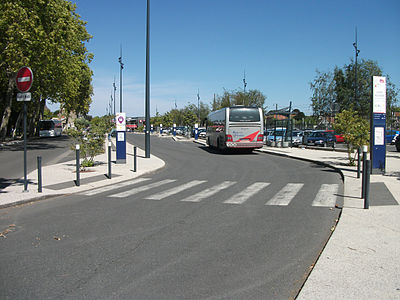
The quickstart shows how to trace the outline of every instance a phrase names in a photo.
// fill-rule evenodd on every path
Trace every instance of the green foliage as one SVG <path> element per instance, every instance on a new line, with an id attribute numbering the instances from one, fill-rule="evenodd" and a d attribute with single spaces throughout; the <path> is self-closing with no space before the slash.
<path id="1" fill-rule="evenodd" d="M 29 111 L 34 112 L 33 119 L 38 120 L 39 107 L 44 107 L 43 102 L 47 100 L 59 103 L 67 113 L 74 111 L 80 114 L 86 114 L 89 110 L 89 106 L 91 102 L 92 88 L 91 84 L 92 72 L 88 66 L 94 55 L 87 52 L 85 45 L 92 37 L 86 30 L 86 22 L 82 21 L 76 11 L 76 5 L 67 0 L 54 0 L 50 1 L 38 0 L 1 0 L 0 8 L 0 91 L 9 91 L 2 98 L 6 98 L 6 106 L 2 108 L 8 112 L 1 120 L 1 129 L 3 133 L 8 124 L 10 116 L 14 110 L 20 109 L 14 100 L 15 86 L 14 78 L 18 69 L 25 65 L 30 67 L 34 74 L 33 85 L 31 89 L 32 99 L 28 106 Z"/>
<path id="2" fill-rule="evenodd" d="M 260 91 L 256 90 L 250 90 L 245 92 L 243 91 L 230 91 L 224 90 L 223 95 L 219 96 L 213 101 L 212 106 L 212 110 L 214 111 L 225 107 L 229 107 L 234 105 L 255 106 L 259 107 L 264 108 L 264 105 L 266 98 Z"/>
<path id="3" fill-rule="evenodd" d="M 339 111 L 350 109 L 358 112 L 361 117 L 369 118 L 370 114 L 371 88 L 371 81 L 372 76 L 383 76 L 383 71 L 375 61 L 362 59 L 357 66 L 357 102 L 355 99 L 355 93 L 356 89 L 355 82 L 355 64 L 353 60 L 342 68 L 336 67 L 333 72 L 328 72 L 324 73 L 317 70 L 317 74 L 312 83 L 310 83 L 310 87 L 313 92 L 312 101 L 312 107 L 315 115 L 322 116 L 329 116 L 334 114 L 335 108 L 339 107 Z M 390 76 L 386 75 L 387 79 L 387 114 L 390 115 L 392 108 L 397 101 L 398 90 L 391 81 Z"/>
<path id="4" fill-rule="evenodd" d="M 75 145 L 78 144 L 80 145 L 80 152 L 82 156 L 83 160 L 81 164 L 82 167 L 89 167 L 94 165 L 94 157 L 99 154 L 104 153 L 104 140 L 105 134 L 111 130 L 112 125 L 111 120 L 112 116 L 105 116 L 101 117 L 97 117 L 93 118 L 90 122 L 86 119 L 80 118 L 75 121 L 75 128 L 67 130 L 67 134 L 73 138 L 74 142 L 70 149 L 75 149 Z"/>
<path id="5" fill-rule="evenodd" d="M 346 143 L 347 143 L 348 153 L 349 165 L 355 165 L 355 153 L 353 158 L 352 153 L 357 149 L 363 146 L 369 144 L 369 123 L 364 119 L 359 116 L 357 112 L 350 110 L 344 110 L 336 116 L 334 127 L 335 132 L 343 135 Z"/>

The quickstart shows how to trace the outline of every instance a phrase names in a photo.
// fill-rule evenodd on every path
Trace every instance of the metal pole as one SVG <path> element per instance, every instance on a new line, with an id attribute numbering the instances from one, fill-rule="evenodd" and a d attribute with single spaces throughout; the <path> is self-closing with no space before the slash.
<path id="1" fill-rule="evenodd" d="M 134 167 L 133 172 L 136 172 L 137 170 L 137 148 L 135 145 L 133 149 L 134 151 Z"/>
<path id="2" fill-rule="evenodd" d="M 26 101 L 24 101 L 24 121 L 23 119 L 24 126 L 23 124 L 24 130 L 23 128 L 24 132 L 24 192 L 27 192 L 28 181 L 27 178 L 27 108 Z"/>
<path id="3" fill-rule="evenodd" d="M 147 7 L 146 30 L 146 77 L 145 100 L 145 112 L 146 116 L 145 117 L 146 121 L 145 144 L 145 158 L 150 158 L 150 131 L 149 133 L 150 127 L 150 58 L 149 54 L 150 46 L 150 27 L 149 29 L 150 23 L 150 0 L 147 0 Z"/>
<path id="4" fill-rule="evenodd" d="M 355 37 L 355 43 L 353 43 L 353 45 L 355 49 L 355 103 L 357 103 L 358 93 L 358 89 L 357 84 L 358 86 L 357 79 L 357 61 L 358 55 L 360 51 L 359 49 L 358 51 L 357 36 L 357 28 L 356 26 Z"/>
<path id="5" fill-rule="evenodd" d="M 362 173 L 362 189 L 361 198 L 363 199 L 365 198 L 365 194 L 366 178 L 366 168 L 367 154 L 368 148 L 367 146 L 363 146 L 363 156 Z"/>
<path id="6" fill-rule="evenodd" d="M 41 193 L 42 191 L 42 169 L 41 171 L 42 164 L 42 160 L 41 156 L 38 156 L 37 159 L 38 178 L 38 192 Z"/>
<path id="7" fill-rule="evenodd" d="M 76 144 L 76 186 L 80 186 L 80 145 L 78 144 Z"/>
<path id="8" fill-rule="evenodd" d="M 119 59 L 120 67 L 120 112 L 122 112 L 122 72 L 124 64 L 122 62 L 122 45 L 120 48 L 120 55 Z"/>
<path id="9" fill-rule="evenodd" d="M 370 178 L 371 162 L 372 161 L 368 160 L 366 162 L 366 179 L 365 194 L 364 205 L 364 209 L 368 209 L 369 207 L 370 182 Z"/>
<path id="10" fill-rule="evenodd" d="M 115 79 L 115 75 L 114 77 L 113 87 L 114 91 L 114 101 L 113 106 L 114 104 L 113 110 L 113 114 L 115 118 L 116 110 L 116 98 L 115 94 L 116 90 Z"/>
<path id="11" fill-rule="evenodd" d="M 111 165 L 111 141 L 109 141 L 108 144 L 108 178 L 110 179 L 112 178 Z"/>
<path id="12" fill-rule="evenodd" d="M 358 157 L 357 168 L 357 178 L 360 178 L 360 174 L 361 162 L 361 149 L 360 146 L 357 150 L 358 154 L 357 152 Z"/>

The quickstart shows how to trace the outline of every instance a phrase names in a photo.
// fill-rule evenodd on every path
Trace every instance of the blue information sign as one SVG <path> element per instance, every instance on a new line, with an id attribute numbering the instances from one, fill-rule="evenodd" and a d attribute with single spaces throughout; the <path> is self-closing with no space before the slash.
<path id="1" fill-rule="evenodd" d="M 371 172 L 373 174 L 385 173 L 386 157 L 386 143 L 385 139 L 386 125 L 386 78 L 378 76 L 373 76 L 372 81 L 372 90 L 371 113 L 370 140 Z"/>

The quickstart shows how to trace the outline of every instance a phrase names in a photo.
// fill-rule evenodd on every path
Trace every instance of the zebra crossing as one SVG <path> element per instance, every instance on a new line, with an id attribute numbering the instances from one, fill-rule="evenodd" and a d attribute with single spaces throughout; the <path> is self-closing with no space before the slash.
<path id="1" fill-rule="evenodd" d="M 149 178 L 138 178 L 134 180 L 120 183 L 114 185 L 88 191 L 81 193 L 82 195 L 91 196 L 106 192 L 116 191 L 106 196 L 109 198 L 125 198 L 149 191 L 156 188 L 161 189 L 161 191 L 143 197 L 144 200 L 153 200 L 160 201 L 171 196 L 176 196 L 177 201 L 184 202 L 200 202 L 211 198 L 221 192 L 239 184 L 239 182 L 233 181 L 224 181 L 183 198 L 178 198 L 180 193 L 205 184 L 208 180 L 194 180 L 184 183 L 180 182 L 176 179 L 166 179 L 159 181 L 148 183 L 153 179 Z M 252 197 L 267 190 L 272 184 L 268 182 L 254 182 L 240 191 L 229 196 L 229 198 L 219 200 L 222 204 L 240 205 L 250 201 Z M 289 206 L 304 187 L 304 183 L 288 183 L 271 198 L 266 200 L 265 205 L 270 206 Z M 318 190 L 311 204 L 316 207 L 334 207 L 338 196 L 339 184 L 322 184 Z M 131 189 L 119 193 L 118 189 L 133 185 Z M 167 184 L 168 188 L 163 189 Z M 170 187 L 171 183 L 175 186 Z"/>

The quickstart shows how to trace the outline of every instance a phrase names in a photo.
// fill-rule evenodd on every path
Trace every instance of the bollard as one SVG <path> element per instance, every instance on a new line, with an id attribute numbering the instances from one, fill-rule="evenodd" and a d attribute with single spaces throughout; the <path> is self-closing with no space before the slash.
<path id="1" fill-rule="evenodd" d="M 366 182 L 365 184 L 366 176 L 366 166 L 367 156 L 368 148 L 367 146 L 363 146 L 363 155 L 362 172 L 362 187 L 361 198 L 364 199 L 365 197 L 365 188 Z"/>
<path id="2" fill-rule="evenodd" d="M 112 178 L 111 167 L 111 141 L 109 141 L 108 144 L 108 178 L 110 179 Z"/>
<path id="3" fill-rule="evenodd" d="M 136 172 L 137 170 L 137 148 L 135 145 L 133 149 L 134 151 L 134 165 L 133 172 Z"/>
<path id="4" fill-rule="evenodd" d="M 370 181 L 371 165 L 371 161 L 367 159 L 366 164 L 365 189 L 364 207 L 364 209 L 369 209 L 369 203 Z"/>
<path id="5" fill-rule="evenodd" d="M 38 178 L 38 193 L 42 193 L 42 172 L 41 168 L 42 164 L 42 160 L 41 156 L 38 156 L 37 159 Z"/>
<path id="6" fill-rule="evenodd" d="M 80 145 L 78 144 L 76 144 L 76 186 L 80 186 Z"/>
<path id="7" fill-rule="evenodd" d="M 358 157 L 357 160 L 358 158 L 357 167 L 357 178 L 360 178 L 360 174 L 361 162 L 361 149 L 360 146 L 357 150 Z"/>

